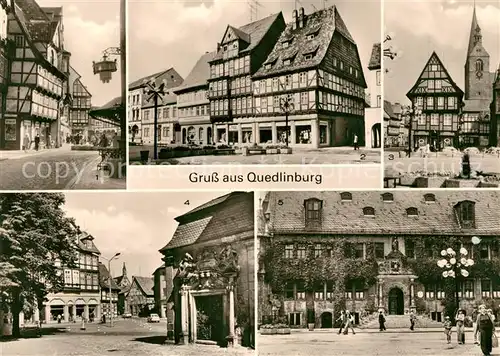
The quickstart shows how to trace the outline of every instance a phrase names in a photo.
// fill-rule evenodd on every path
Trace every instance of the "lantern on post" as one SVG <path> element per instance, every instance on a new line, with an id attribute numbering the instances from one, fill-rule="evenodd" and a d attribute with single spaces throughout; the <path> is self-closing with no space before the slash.
<path id="1" fill-rule="evenodd" d="M 112 78 L 112 73 L 117 72 L 117 59 L 113 60 L 109 59 L 109 55 L 114 55 L 118 56 L 121 55 L 121 50 L 117 47 L 111 47 L 103 51 L 103 57 L 101 61 L 97 62 L 93 61 L 93 69 L 94 75 L 99 73 L 100 79 L 103 83 L 109 83 Z"/>

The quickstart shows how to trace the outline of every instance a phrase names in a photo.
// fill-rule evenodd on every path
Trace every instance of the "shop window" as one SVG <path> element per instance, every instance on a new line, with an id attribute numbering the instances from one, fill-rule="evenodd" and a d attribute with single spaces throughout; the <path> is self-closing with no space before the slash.
<path id="1" fill-rule="evenodd" d="M 301 126 L 297 125 L 295 126 L 296 134 L 296 143 L 299 144 L 310 144 L 311 142 L 311 126 Z"/>

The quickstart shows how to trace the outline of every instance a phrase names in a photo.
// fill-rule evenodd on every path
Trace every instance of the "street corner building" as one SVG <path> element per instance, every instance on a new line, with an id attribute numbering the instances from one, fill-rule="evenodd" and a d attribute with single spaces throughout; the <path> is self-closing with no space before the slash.
<path id="1" fill-rule="evenodd" d="M 434 51 L 416 82 L 407 94 L 414 111 L 419 111 L 411 121 L 410 134 L 412 134 L 410 145 L 415 148 L 427 145 L 439 149 L 452 146 L 457 148 L 498 146 L 499 131 L 498 121 L 500 116 L 500 67 L 497 75 L 490 71 L 490 55 L 483 45 L 483 37 L 474 6 L 468 43 L 465 55 L 464 72 L 465 90 L 460 89 L 448 72 L 445 65 Z"/>
<path id="2" fill-rule="evenodd" d="M 209 95 L 211 121 L 215 124 L 214 141 L 238 144 L 285 144 L 288 139 L 289 145 L 318 148 L 324 146 L 338 146 L 351 144 L 354 134 L 359 135 L 359 144 L 364 145 L 364 116 L 366 84 L 356 44 L 335 6 L 309 14 L 302 8 L 294 10 L 292 23 L 285 24 L 282 12 L 239 28 L 227 27 L 214 59 L 210 63 Z"/>
<path id="3" fill-rule="evenodd" d="M 258 325 L 286 322 L 293 328 L 333 328 L 341 310 L 349 310 L 355 315 L 355 324 L 362 328 L 378 328 L 377 311 L 385 311 L 388 328 L 408 327 L 408 312 L 416 312 L 421 327 L 441 327 L 446 315 L 454 317 L 458 304 L 469 316 L 480 303 L 488 305 L 498 317 L 500 300 L 500 202 L 500 193 L 495 191 L 483 192 L 461 191 L 446 192 L 434 191 L 405 192 L 397 191 L 339 191 L 319 192 L 268 192 L 258 208 L 258 261 Z M 453 259 L 447 267 L 441 263 L 448 250 L 459 256 L 465 251 L 466 257 Z M 457 275 L 445 272 L 444 268 L 453 268 L 463 264 Z"/>
<path id="4" fill-rule="evenodd" d="M 159 251 L 164 255 L 167 305 L 166 315 L 169 322 L 173 321 L 173 333 L 176 343 L 184 344 L 198 342 L 212 343 L 222 346 L 254 346 L 254 235 L 254 193 L 233 192 L 208 202 L 175 219 L 179 224 L 171 240 Z"/>
<path id="5" fill-rule="evenodd" d="M 10 2 L 1 1 L 0 15 L 3 19 L 0 35 L 0 67 L 1 105 L 0 128 L 0 149 L 15 150 L 21 149 L 26 135 L 32 143 L 36 135 L 39 135 L 42 147 L 60 147 L 63 137 L 69 130 L 68 120 L 61 115 L 65 94 L 67 94 L 67 80 L 70 70 L 69 62 L 70 53 L 64 48 L 62 16 L 62 7 L 41 7 L 33 0 L 11 0 Z"/>
<path id="6" fill-rule="evenodd" d="M 126 314 L 128 312 L 134 316 L 146 317 L 152 313 L 155 306 L 154 291 L 154 281 L 153 277 L 132 276 L 132 281 L 126 295 L 126 303 L 128 310 L 125 309 Z"/>

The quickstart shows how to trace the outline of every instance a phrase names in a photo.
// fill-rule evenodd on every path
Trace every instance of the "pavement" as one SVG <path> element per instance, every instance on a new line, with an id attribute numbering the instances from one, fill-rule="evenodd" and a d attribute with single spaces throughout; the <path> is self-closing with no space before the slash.
<path id="1" fill-rule="evenodd" d="M 308 356 L 312 355 L 339 356 L 347 355 L 352 356 L 364 356 L 368 355 L 379 356 L 394 356 L 398 355 L 407 356 L 448 356 L 465 355 L 478 356 L 482 355 L 481 348 L 473 344 L 472 332 L 466 331 L 466 344 L 460 346 L 457 342 L 457 334 L 453 331 L 451 344 L 446 344 L 446 338 L 442 328 L 440 333 L 436 332 L 379 332 L 366 332 L 366 330 L 356 330 L 356 334 L 338 335 L 336 329 L 329 329 L 329 332 L 297 332 L 293 329 L 291 335 L 259 335 L 257 340 L 258 356 Z M 493 349 L 492 356 L 500 356 L 500 349 Z"/>
<path id="2" fill-rule="evenodd" d="M 55 190 L 78 189 L 126 189 L 126 179 L 112 179 L 97 172 L 97 164 L 101 159 L 96 151 L 71 151 L 71 145 L 66 145 L 60 148 L 37 151 L 0 151 L 0 190 Z"/>
<path id="3" fill-rule="evenodd" d="M 309 164 L 372 164 L 381 162 L 381 150 L 361 147 L 360 149 L 355 151 L 352 147 L 327 147 L 318 149 L 296 148 L 294 147 L 291 154 L 255 155 L 246 156 L 238 155 L 197 156 L 176 158 L 163 161 L 159 164 L 174 165 L 229 165 L 233 164 L 252 165 L 258 165 Z M 152 157 L 152 147 L 148 146 L 130 146 L 129 151 L 129 158 L 131 161 L 139 159 L 141 150 L 150 150 L 150 157 Z"/>
<path id="4" fill-rule="evenodd" d="M 3 341 L 0 346 L 2 356 L 100 356 L 104 355 L 123 356 L 192 356 L 199 355 L 210 356 L 214 355 L 255 356 L 255 351 L 240 347 L 230 348 L 221 348 L 217 346 L 197 344 L 187 345 L 176 345 L 166 340 L 166 323 L 146 323 L 144 319 L 118 319 L 112 328 L 101 324 L 87 324 L 85 331 L 80 330 L 78 323 L 65 325 L 59 324 L 44 325 L 43 329 L 44 335 L 40 337 Z"/>

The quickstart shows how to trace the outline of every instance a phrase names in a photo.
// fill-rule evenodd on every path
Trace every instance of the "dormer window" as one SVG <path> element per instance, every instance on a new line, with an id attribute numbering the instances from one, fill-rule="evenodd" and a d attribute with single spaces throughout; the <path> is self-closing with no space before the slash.
<path id="1" fill-rule="evenodd" d="M 471 201 L 463 201 L 455 205 L 455 209 L 461 228 L 475 228 L 475 203 Z"/>
<path id="2" fill-rule="evenodd" d="M 283 62 L 284 65 L 290 65 L 291 63 L 291 59 L 285 59 Z"/>
<path id="3" fill-rule="evenodd" d="M 393 194 L 391 193 L 383 193 L 382 196 L 383 201 L 386 202 L 392 202 L 394 201 Z"/>
<path id="4" fill-rule="evenodd" d="M 318 34 L 320 30 L 320 28 L 317 28 L 311 31 L 306 34 L 306 38 L 309 40 L 312 40 L 317 37 Z"/>
<path id="5" fill-rule="evenodd" d="M 286 41 L 284 42 L 283 43 L 283 48 L 288 48 L 289 47 L 289 43 L 290 42 Z"/>
<path id="6" fill-rule="evenodd" d="M 364 207 L 363 210 L 363 214 L 364 216 L 373 217 L 375 216 L 375 209 L 372 207 Z"/>
<path id="7" fill-rule="evenodd" d="M 343 192 L 339 195 L 341 195 L 341 200 L 344 201 L 352 201 L 352 193 L 348 192 Z"/>
<path id="8" fill-rule="evenodd" d="M 436 201 L 435 195 L 431 193 L 429 193 L 424 195 L 424 201 L 427 203 L 432 203 Z"/>
<path id="9" fill-rule="evenodd" d="M 316 33 L 312 33 L 312 34 L 307 35 L 307 39 L 309 40 L 313 40 L 316 36 Z"/>
<path id="10" fill-rule="evenodd" d="M 418 215 L 418 209 L 415 207 L 411 207 L 407 209 L 406 208 L 407 216 L 412 217 L 417 217 Z"/>
<path id="11" fill-rule="evenodd" d="M 312 199 L 309 199 L 304 202 L 305 210 L 305 216 L 306 226 L 317 225 L 321 224 L 322 210 L 322 201 L 318 199 L 314 198 L 310 198 Z"/>

